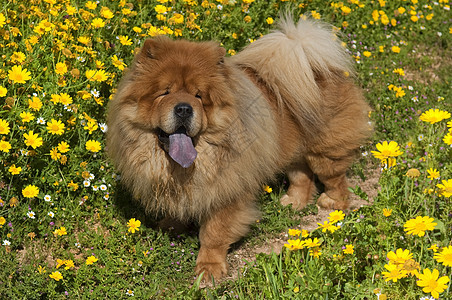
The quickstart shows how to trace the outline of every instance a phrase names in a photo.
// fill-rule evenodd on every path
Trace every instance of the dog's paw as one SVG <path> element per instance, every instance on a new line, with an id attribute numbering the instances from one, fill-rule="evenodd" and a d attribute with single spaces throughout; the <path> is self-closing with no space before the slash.
<path id="1" fill-rule="evenodd" d="M 305 203 L 298 198 L 293 196 L 289 196 L 288 194 L 283 195 L 280 200 L 281 204 L 285 206 L 292 205 L 292 208 L 296 210 L 301 210 L 308 204 L 306 203 Z"/>
<path id="2" fill-rule="evenodd" d="M 202 280 L 204 283 L 208 283 L 212 282 L 212 278 L 213 276 L 214 280 L 218 280 L 226 276 L 227 274 L 227 264 L 226 262 L 216 263 L 209 262 L 209 263 L 198 262 L 196 266 L 195 271 L 198 276 L 202 274 L 203 274 L 203 276 Z"/>
<path id="3" fill-rule="evenodd" d="M 317 205 L 323 208 L 328 209 L 337 209 L 344 210 L 349 208 L 349 201 L 345 200 L 335 200 L 329 197 L 326 193 L 322 193 L 319 197 L 317 201 Z"/>

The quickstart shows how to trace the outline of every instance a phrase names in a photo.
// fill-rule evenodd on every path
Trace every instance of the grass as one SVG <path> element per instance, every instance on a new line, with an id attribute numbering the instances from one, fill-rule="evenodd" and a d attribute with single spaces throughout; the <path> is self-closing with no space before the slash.
<path id="1" fill-rule="evenodd" d="M 0 8 L 0 45 L 2 56 L 0 71 L 0 254 L 0 296 L 9 299 L 147 298 L 268 299 L 286 298 L 315 299 L 419 299 L 432 296 L 451 300 L 452 263 L 451 258 L 452 222 L 451 187 L 452 183 L 451 112 L 451 29 L 450 5 L 448 1 L 305 1 L 154 1 L 148 0 L 118 1 L 12 0 Z M 136 50 L 145 39 L 158 33 L 195 40 L 218 40 L 231 55 L 272 29 L 280 11 L 289 11 L 296 15 L 308 13 L 335 25 L 356 63 L 357 81 L 366 91 L 366 97 L 373 108 L 370 115 L 375 131 L 372 140 L 362 148 L 362 155 L 350 173 L 366 180 L 366 174 L 381 171 L 380 188 L 371 205 L 349 212 L 334 232 L 317 227 L 306 236 L 288 236 L 291 241 L 301 240 L 300 250 L 284 246 L 280 254 L 258 254 L 255 261 L 243 263 L 236 280 L 218 283 L 212 288 L 200 288 L 193 271 L 199 246 L 195 231 L 181 235 L 164 233 L 155 228 L 153 217 L 145 215 L 118 183 L 118 177 L 104 153 L 105 109 L 126 66 L 130 64 Z M 271 184 L 272 193 L 264 192 L 259 200 L 263 214 L 241 246 L 252 247 L 297 226 L 305 215 L 318 213 L 314 205 L 298 213 L 277 202 L 286 187 L 282 179 Z M 410 234 L 405 228 L 417 217 L 426 217 L 424 230 Z M 432 124 L 419 118 L 430 109 L 440 109 L 431 119 L 443 114 L 445 118 Z M 398 143 L 385 155 L 371 155 L 386 142 Z M 127 224 L 132 217 L 141 221 L 140 229 L 132 233 Z M 370 190 L 356 186 L 352 189 L 357 196 L 366 199 Z M 432 279 L 426 269 L 439 273 Z M 421 287 L 429 279 L 430 289 Z M 353 253 L 343 251 L 352 245 Z M 401 255 L 407 249 L 410 255 Z"/>

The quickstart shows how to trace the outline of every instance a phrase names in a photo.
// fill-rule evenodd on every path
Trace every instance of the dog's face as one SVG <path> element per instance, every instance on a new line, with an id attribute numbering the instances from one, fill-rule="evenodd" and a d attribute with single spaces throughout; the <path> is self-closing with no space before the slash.
<path id="1" fill-rule="evenodd" d="M 225 120 L 229 119 L 227 107 L 231 105 L 225 82 L 226 71 L 223 65 L 224 49 L 213 43 L 196 43 L 184 41 L 172 41 L 167 38 L 161 37 L 147 40 L 137 56 L 131 71 L 129 92 L 130 96 L 126 99 L 133 99 L 137 108 L 136 123 L 155 133 L 162 148 L 169 154 L 172 159 L 185 168 L 191 165 L 196 157 L 197 153 L 195 149 L 197 141 L 200 135 L 209 129 L 214 130 L 216 125 L 222 127 Z"/>

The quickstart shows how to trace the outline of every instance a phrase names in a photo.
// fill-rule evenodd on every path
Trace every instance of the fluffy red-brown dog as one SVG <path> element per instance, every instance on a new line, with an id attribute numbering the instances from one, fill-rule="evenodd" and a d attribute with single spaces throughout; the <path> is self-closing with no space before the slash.
<path id="1" fill-rule="evenodd" d="M 317 202 L 320 207 L 342 209 L 348 208 L 346 171 L 352 162 L 356 151 L 370 132 L 367 119 L 368 107 L 359 88 L 354 85 L 348 74 L 353 73 L 348 55 L 327 25 L 309 20 L 300 20 L 296 26 L 290 18 L 281 21 L 279 30 L 262 37 L 234 56 L 225 58 L 225 50 L 213 42 L 175 41 L 162 37 L 147 40 L 120 84 L 117 93 L 109 106 L 107 149 L 122 177 L 122 181 L 149 213 L 161 213 L 183 222 L 195 220 L 200 226 L 200 247 L 196 269 L 197 274 L 204 272 L 204 278 L 220 278 L 227 273 L 226 257 L 229 246 L 245 235 L 250 224 L 258 218 L 255 199 L 263 184 L 280 172 L 286 172 L 291 186 L 281 200 L 284 205 L 292 204 L 295 209 L 303 209 L 316 193 L 314 175 L 326 186 Z"/>

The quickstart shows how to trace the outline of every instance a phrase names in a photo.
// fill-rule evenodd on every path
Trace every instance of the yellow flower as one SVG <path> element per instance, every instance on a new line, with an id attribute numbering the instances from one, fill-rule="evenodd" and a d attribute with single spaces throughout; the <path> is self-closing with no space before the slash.
<path id="1" fill-rule="evenodd" d="M 408 275 L 416 276 L 417 277 L 419 275 L 420 265 L 419 263 L 412 259 L 408 259 L 399 267 L 403 270 L 406 271 Z"/>
<path id="2" fill-rule="evenodd" d="M 402 14 L 407 10 L 403 7 L 400 7 L 397 9 L 400 14 Z"/>
<path id="3" fill-rule="evenodd" d="M 22 122 L 25 123 L 27 123 L 31 121 L 35 118 L 34 115 L 28 112 L 23 112 L 21 113 L 20 114 L 21 119 L 22 117 Z"/>
<path id="4" fill-rule="evenodd" d="M 80 186 L 76 183 L 74 183 L 71 179 L 71 182 L 67 184 L 68 188 L 72 189 L 72 191 L 76 191 L 79 187 Z"/>
<path id="5" fill-rule="evenodd" d="M 3 135 L 9 134 L 10 130 L 9 123 L 6 121 L 2 119 L 0 119 L 0 134 L 5 134 Z"/>
<path id="6" fill-rule="evenodd" d="M 346 15 L 347 15 L 351 12 L 351 8 L 350 8 L 346 6 L 343 6 L 340 8 L 342 12 Z"/>
<path id="7" fill-rule="evenodd" d="M 63 278 L 62 274 L 58 271 L 54 271 L 56 272 L 52 272 L 49 276 L 51 278 L 55 280 L 55 281 L 59 281 L 59 280 L 63 279 Z"/>
<path id="8" fill-rule="evenodd" d="M 104 18 L 106 19 L 110 19 L 114 17 L 114 13 L 107 7 L 102 7 L 100 11 L 100 15 Z"/>
<path id="9" fill-rule="evenodd" d="M 65 270 L 69 270 L 71 268 L 75 267 L 73 260 L 65 260 L 64 262 L 65 266 Z"/>
<path id="10" fill-rule="evenodd" d="M 427 293 L 431 293 L 434 298 L 439 298 L 439 293 L 441 293 L 447 288 L 447 284 L 450 279 L 446 276 L 439 278 L 439 271 L 434 268 L 432 272 L 429 268 L 423 270 L 423 273 L 418 275 L 419 280 L 416 282 L 418 286 L 423 287 L 423 292 Z"/>
<path id="11" fill-rule="evenodd" d="M 431 247 L 430 247 L 426 249 L 431 250 L 436 253 L 438 249 L 438 245 L 436 244 L 432 244 Z"/>
<path id="12" fill-rule="evenodd" d="M 87 258 L 85 263 L 87 264 L 85 265 L 89 265 L 93 264 L 93 263 L 98 261 L 98 259 L 94 256 L 93 255 Z"/>
<path id="13" fill-rule="evenodd" d="M 330 223 L 333 224 L 344 219 L 345 215 L 341 210 L 336 210 L 330 213 L 328 218 Z"/>
<path id="14" fill-rule="evenodd" d="M 10 143 L 8 141 L 0 140 L 0 151 L 7 153 L 9 152 L 9 151 L 12 147 Z"/>
<path id="15" fill-rule="evenodd" d="M 431 123 L 429 124 L 434 124 L 443 120 L 451 117 L 451 115 L 449 112 L 440 110 L 438 109 L 431 109 L 425 112 L 420 116 L 420 120 L 426 122 Z"/>
<path id="16" fill-rule="evenodd" d="M 401 51 L 400 47 L 396 46 L 392 46 L 391 50 L 395 53 L 400 53 L 400 49 Z"/>
<path id="17" fill-rule="evenodd" d="M 308 239 L 304 241 L 306 247 L 309 248 L 319 247 L 320 246 L 322 242 L 320 241 L 316 238 L 315 237 L 312 241 L 312 239 Z"/>
<path id="18" fill-rule="evenodd" d="M 88 9 L 93 10 L 97 8 L 97 3 L 92 1 L 88 1 L 85 5 Z"/>
<path id="19" fill-rule="evenodd" d="M 407 276 L 407 272 L 406 271 L 401 269 L 396 265 L 390 263 L 383 266 L 390 272 L 382 272 L 382 274 L 385 278 L 385 281 L 389 281 L 391 280 L 394 282 L 398 282 L 396 281 Z"/>
<path id="20" fill-rule="evenodd" d="M 327 222 L 329 221 L 324 221 L 324 223 L 323 224 L 319 223 L 317 223 L 319 226 L 319 228 L 322 228 L 322 232 L 326 232 L 327 230 L 333 233 L 341 227 L 337 226 L 336 226 L 331 223 Z"/>
<path id="21" fill-rule="evenodd" d="M 85 36 L 81 36 L 76 39 L 81 43 L 85 45 L 88 45 L 91 41 L 90 37 Z"/>
<path id="22" fill-rule="evenodd" d="M 19 173 L 23 170 L 22 169 L 19 165 L 19 167 L 14 166 L 16 165 L 14 163 L 13 166 L 12 164 L 8 170 L 12 175 L 16 175 L 21 174 Z"/>
<path id="23" fill-rule="evenodd" d="M 396 252 L 391 251 L 387 254 L 387 258 L 388 258 L 390 263 L 398 266 L 401 265 L 402 265 L 408 260 L 412 258 L 413 254 L 407 249 L 403 250 L 399 248 L 399 249 L 396 250 Z"/>
<path id="24" fill-rule="evenodd" d="M 60 97 L 61 99 L 60 95 L 54 94 L 52 94 L 51 97 L 50 101 L 55 104 L 59 103 L 61 102 Z"/>
<path id="25" fill-rule="evenodd" d="M 104 23 L 103 19 L 99 18 L 94 18 L 91 23 L 91 26 L 97 29 L 100 28 L 104 27 L 105 25 L 105 21 Z"/>
<path id="26" fill-rule="evenodd" d="M 53 232 L 55 236 L 56 235 L 63 236 L 63 235 L 67 235 L 67 231 L 65 227 L 59 227 L 61 228 L 57 229 Z"/>
<path id="27" fill-rule="evenodd" d="M 403 69 L 401 68 L 397 68 L 393 70 L 393 73 L 397 74 L 401 76 L 405 76 L 405 73 Z"/>
<path id="28" fill-rule="evenodd" d="M 73 6 L 67 4 L 66 7 L 66 13 L 69 15 L 75 15 L 73 14 L 77 13 L 77 9 Z"/>
<path id="29" fill-rule="evenodd" d="M 119 42 L 123 45 L 132 45 L 133 43 L 131 39 L 127 36 L 120 35 L 118 38 Z"/>
<path id="30" fill-rule="evenodd" d="M 267 185 L 265 186 L 264 187 L 264 191 L 270 194 L 272 192 L 272 188 Z"/>
<path id="31" fill-rule="evenodd" d="M 45 273 L 46 273 L 45 267 L 42 267 L 40 264 L 38 267 L 38 271 L 40 274 Z"/>
<path id="32" fill-rule="evenodd" d="M 290 239 L 287 242 L 287 244 L 284 244 L 284 247 L 288 248 L 290 250 L 299 250 L 305 248 L 305 242 L 299 239 L 294 240 Z"/>
<path id="33" fill-rule="evenodd" d="M 69 145 L 64 141 L 60 142 L 58 145 L 58 149 L 61 153 L 65 153 L 69 151 L 70 149 L 69 150 Z"/>
<path id="34" fill-rule="evenodd" d="M 423 217 L 419 216 L 414 219 L 411 219 L 407 221 L 404 225 L 405 229 L 404 230 L 409 234 L 413 235 L 417 235 L 421 237 L 425 235 L 425 231 L 429 230 L 433 230 L 437 224 L 437 223 L 432 222 L 435 220 L 433 218 L 426 216 Z"/>
<path id="35" fill-rule="evenodd" d="M 364 51 L 363 54 L 365 57 L 370 57 L 372 55 L 370 51 Z"/>
<path id="36" fill-rule="evenodd" d="M 95 81 L 102 82 L 108 79 L 109 75 L 108 73 L 103 70 L 87 70 L 85 73 L 86 76 L 89 81 Z"/>
<path id="37" fill-rule="evenodd" d="M 6 18 L 3 13 L 0 13 L 0 28 L 2 28 L 6 23 Z"/>
<path id="38" fill-rule="evenodd" d="M 55 69 L 55 73 L 59 74 L 57 75 L 62 75 L 66 73 L 68 69 L 67 68 L 66 64 L 64 62 L 60 62 L 56 64 Z"/>
<path id="39" fill-rule="evenodd" d="M 429 178 L 431 180 L 438 179 L 440 177 L 440 173 L 435 169 L 430 168 L 430 169 L 427 170 L 428 175 L 427 178 Z"/>
<path id="40" fill-rule="evenodd" d="M 445 135 L 443 139 L 444 143 L 446 143 L 448 145 L 452 145 L 452 133 L 451 131 L 446 135 Z"/>
<path id="41" fill-rule="evenodd" d="M 0 97 L 2 97 L 6 96 L 7 92 L 7 89 L 4 87 L 0 85 Z"/>
<path id="42" fill-rule="evenodd" d="M 100 142 L 92 140 L 88 140 L 85 145 L 86 149 L 87 150 L 91 152 L 98 152 L 102 149 L 101 148 Z"/>
<path id="43" fill-rule="evenodd" d="M 184 23 L 184 16 L 182 14 L 176 13 L 170 18 L 170 23 L 180 24 Z"/>
<path id="44" fill-rule="evenodd" d="M 72 103 L 73 101 L 71 96 L 66 93 L 61 93 L 59 96 L 59 102 L 63 104 L 64 105 L 68 105 Z"/>
<path id="45" fill-rule="evenodd" d="M 118 68 L 120 70 L 124 70 L 127 65 L 120 59 L 115 55 L 112 57 L 111 58 L 112 62 L 114 66 Z"/>
<path id="46" fill-rule="evenodd" d="M 13 63 L 21 63 L 25 61 L 26 57 L 26 55 L 22 52 L 15 52 L 11 55 L 10 60 Z"/>
<path id="47" fill-rule="evenodd" d="M 343 249 L 344 254 L 353 254 L 354 252 L 354 246 L 350 244 L 351 245 L 346 245 L 345 249 Z"/>
<path id="48" fill-rule="evenodd" d="M 27 83 L 25 82 L 31 79 L 31 73 L 26 69 L 22 69 L 22 66 L 20 66 L 14 65 L 8 72 L 8 78 L 15 83 Z"/>
<path id="49" fill-rule="evenodd" d="M 416 16 L 414 15 L 413 16 L 412 15 L 410 19 L 412 20 L 410 21 L 416 22 L 420 19 Z"/>
<path id="50" fill-rule="evenodd" d="M 320 247 L 313 247 L 315 248 L 311 248 L 309 251 L 309 255 L 314 257 L 315 258 L 319 258 L 319 256 L 323 253 L 320 251 Z"/>
<path id="51" fill-rule="evenodd" d="M 304 229 L 303 229 L 301 233 L 301 235 L 304 239 L 305 238 L 309 236 L 309 231 Z"/>
<path id="52" fill-rule="evenodd" d="M 129 228 L 128 227 L 128 232 L 135 233 L 135 231 L 139 231 L 139 227 L 141 226 L 141 222 L 140 221 L 135 219 L 136 218 L 132 218 L 128 221 L 127 225 Z"/>
<path id="53" fill-rule="evenodd" d="M 439 252 L 434 254 L 434 259 L 436 260 L 440 263 L 447 267 L 447 266 L 452 267 L 452 246 L 447 246 L 449 247 L 445 247 Z"/>
<path id="54" fill-rule="evenodd" d="M 390 209 L 384 208 L 383 210 L 383 214 L 385 217 L 389 217 L 392 213 L 392 209 Z"/>
<path id="55" fill-rule="evenodd" d="M 47 129 L 51 134 L 62 135 L 64 132 L 65 125 L 59 120 L 52 119 L 50 122 L 47 122 Z"/>
<path id="56" fill-rule="evenodd" d="M 2 226 L 6 223 L 6 219 L 4 217 L 0 217 L 0 226 Z"/>
<path id="57" fill-rule="evenodd" d="M 374 156 L 375 157 L 383 161 L 391 157 L 395 157 L 399 156 L 403 154 L 404 153 L 400 151 L 400 148 L 397 142 L 393 141 L 389 142 L 385 141 L 382 143 L 377 143 L 376 147 L 378 151 L 371 151 L 371 152 Z"/>
<path id="58" fill-rule="evenodd" d="M 156 5 L 154 9 L 155 9 L 155 11 L 159 14 L 163 14 L 167 12 L 167 8 L 165 6 L 161 5 Z"/>
<path id="59" fill-rule="evenodd" d="M 314 9 L 312 12 L 311 10 L 311 16 L 315 19 L 319 19 L 321 18 L 321 14 L 316 12 Z"/>
<path id="60" fill-rule="evenodd" d="M 42 103 L 40 99 L 39 98 L 34 96 L 31 100 L 30 98 L 28 101 L 29 108 L 35 111 L 39 111 L 42 107 Z"/>
<path id="61" fill-rule="evenodd" d="M 442 180 L 442 182 L 441 184 L 437 184 L 437 186 L 440 190 L 441 192 L 441 196 L 448 198 L 452 196 L 452 179 L 448 179 L 450 180 Z"/>
<path id="62" fill-rule="evenodd" d="M 275 23 L 274 22 L 273 18 L 269 17 L 266 19 L 267 24 L 271 25 L 271 24 Z"/>
<path id="63" fill-rule="evenodd" d="M 33 185 L 29 185 L 22 190 L 22 195 L 26 198 L 32 198 L 36 197 L 39 193 L 39 189 L 35 186 Z"/>
<path id="64" fill-rule="evenodd" d="M 50 150 L 50 155 L 51 159 L 56 161 L 61 157 L 61 153 L 59 153 L 57 148 L 55 147 Z"/>
<path id="65" fill-rule="evenodd" d="M 29 131 L 28 134 L 26 133 L 23 134 L 25 141 L 26 146 L 30 146 L 34 149 L 41 146 L 43 143 L 43 142 L 42 138 L 37 135 L 39 134 L 34 134 L 33 131 Z"/>
<path id="66" fill-rule="evenodd" d="M 292 236 L 299 236 L 301 233 L 301 231 L 297 229 L 289 229 L 288 232 L 289 235 Z"/>

